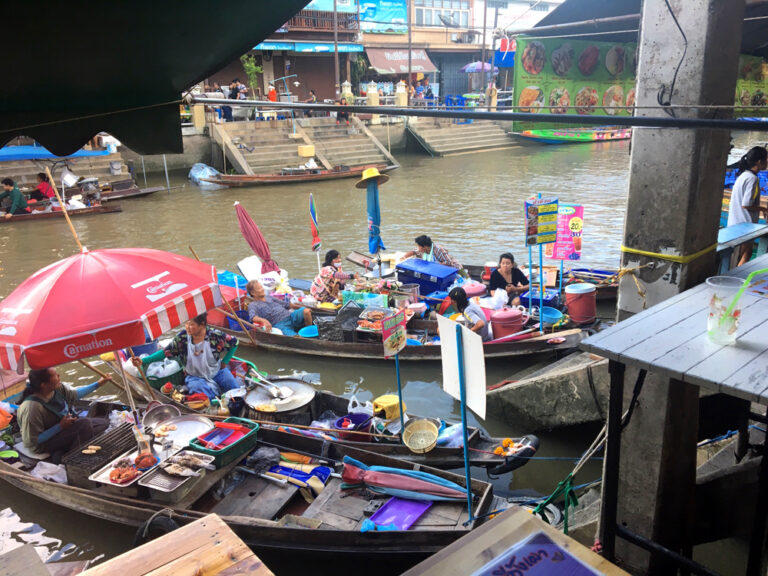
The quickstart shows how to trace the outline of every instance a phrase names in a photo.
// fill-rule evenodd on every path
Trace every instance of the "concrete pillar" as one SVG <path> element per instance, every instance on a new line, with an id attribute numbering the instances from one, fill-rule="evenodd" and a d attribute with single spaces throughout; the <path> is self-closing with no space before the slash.
<path id="1" fill-rule="evenodd" d="M 716 244 L 729 136 L 729 130 L 691 130 L 634 128 L 631 146 L 631 167 L 624 247 L 647 252 L 681 256 L 694 254 Z M 630 424 L 622 433 L 619 494 L 617 522 L 626 528 L 674 550 L 685 551 L 690 542 L 695 471 L 695 444 L 698 420 L 698 389 L 649 373 Z M 670 96 L 671 84 L 684 50 L 684 41 L 664 0 L 646 0 L 643 5 L 636 100 L 638 106 L 658 106 L 657 97 L 670 98 L 673 105 L 710 103 L 714 105 L 733 105 L 745 0 L 702 0 L 694 3 L 684 0 L 668 1 L 687 37 L 687 53 L 677 73 L 676 85 Z M 621 320 L 699 283 L 714 272 L 715 252 L 711 251 L 687 263 L 676 263 L 657 257 L 623 252 L 622 268 L 651 265 L 636 272 L 647 290 L 644 301 L 628 274 L 621 280 L 617 312 Z M 675 572 L 641 550 L 619 539 L 615 551 L 633 573 L 669 574 Z M 668 112 L 683 118 L 711 117 L 711 112 L 675 109 Z M 625 391 L 625 408 L 632 393 L 636 371 L 628 370 Z M 638 108 L 636 115 L 665 115 L 665 111 Z"/>
<path id="2" fill-rule="evenodd" d="M 203 134 L 206 123 L 205 116 L 205 106 L 201 104 L 196 104 L 191 107 L 192 109 L 192 121 L 195 129 L 198 134 Z"/>
<path id="3" fill-rule="evenodd" d="M 379 99 L 378 88 L 376 82 L 370 81 L 367 86 L 367 99 L 366 104 L 369 106 L 377 106 L 380 104 Z M 376 114 L 373 114 L 370 121 L 371 124 L 374 125 L 380 124 L 380 115 Z"/>

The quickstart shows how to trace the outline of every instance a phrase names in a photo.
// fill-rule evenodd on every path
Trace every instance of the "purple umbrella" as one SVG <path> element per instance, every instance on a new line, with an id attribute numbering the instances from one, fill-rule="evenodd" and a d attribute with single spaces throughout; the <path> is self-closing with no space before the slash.
<path id="1" fill-rule="evenodd" d="M 279 267 L 276 262 L 272 260 L 270 250 L 267 243 L 256 224 L 245 209 L 239 202 L 235 202 L 235 208 L 241 233 L 251 248 L 262 261 L 262 274 L 274 271 L 279 271 Z"/>
<path id="2" fill-rule="evenodd" d="M 470 73 L 491 72 L 491 65 L 486 62 L 475 61 L 470 63 L 466 65 L 460 69 L 461 72 Z M 498 68 L 494 66 L 493 69 L 493 73 L 497 75 L 499 71 Z"/>

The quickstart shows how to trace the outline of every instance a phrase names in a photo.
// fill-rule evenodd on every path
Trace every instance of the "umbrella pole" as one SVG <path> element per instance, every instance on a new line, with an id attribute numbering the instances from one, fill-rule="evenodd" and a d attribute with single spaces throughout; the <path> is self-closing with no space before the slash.
<path id="1" fill-rule="evenodd" d="M 463 439 L 463 446 L 468 512 L 468 524 L 474 521 L 472 510 L 471 475 L 468 454 L 468 437 L 467 426 L 466 403 L 466 390 L 464 368 L 463 345 L 461 326 L 457 323 L 456 330 L 459 381 Z"/>
<path id="2" fill-rule="evenodd" d="M 128 402 L 132 412 L 136 425 L 138 425 L 138 416 L 133 397 L 130 386 L 127 381 L 123 366 L 118 351 L 114 351 L 115 359 L 120 371 L 122 380 L 126 383 L 125 391 L 126 391 Z"/>
<path id="3" fill-rule="evenodd" d="M 60 204 L 67 222 L 75 240 L 81 252 L 84 252 L 84 249 L 75 230 L 73 226 L 64 202 L 63 202 L 50 171 L 49 167 L 47 165 L 45 168 L 46 174 L 57 199 Z"/>
<path id="4" fill-rule="evenodd" d="M 399 358 L 399 351 L 395 356 L 396 377 L 397 383 L 398 394 L 399 402 L 400 429 L 400 434 L 401 442 L 403 442 L 404 428 L 404 416 L 403 414 L 404 410 L 402 394 L 400 371 Z"/>
<path id="5" fill-rule="evenodd" d="M 321 268 L 320 255 L 319 251 L 320 250 L 316 251 L 317 260 L 318 268 L 318 275 L 321 271 Z"/>
<path id="6" fill-rule="evenodd" d="M 241 328 L 243 332 L 247 335 L 254 347 L 258 347 L 257 343 L 246 327 L 243 321 L 236 313 L 229 302 L 229 301 L 222 297 L 222 299 L 232 315 L 233 318 L 237 321 Z M 201 260 L 190 244 L 189 248 L 196 260 L 201 261 Z"/>

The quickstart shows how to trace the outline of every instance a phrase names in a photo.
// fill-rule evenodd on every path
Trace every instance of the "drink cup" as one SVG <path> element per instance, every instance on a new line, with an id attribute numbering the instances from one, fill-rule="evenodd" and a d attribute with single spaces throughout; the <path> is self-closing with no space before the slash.
<path id="1" fill-rule="evenodd" d="M 572 233 L 572 237 L 574 249 L 577 252 L 581 252 L 582 248 L 582 239 L 581 232 L 577 232 L 579 233 Z"/>
<path id="2" fill-rule="evenodd" d="M 708 337 L 712 342 L 723 345 L 733 344 L 736 340 L 741 311 L 742 300 L 738 301 L 732 310 L 728 310 L 744 280 L 740 278 L 728 276 L 714 276 L 705 280 L 711 292 L 707 321 L 707 327 Z"/>

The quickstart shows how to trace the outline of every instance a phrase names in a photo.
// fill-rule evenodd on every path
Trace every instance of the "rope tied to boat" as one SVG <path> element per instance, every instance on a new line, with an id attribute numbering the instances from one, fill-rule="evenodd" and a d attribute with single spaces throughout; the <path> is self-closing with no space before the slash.
<path id="1" fill-rule="evenodd" d="M 151 516 L 148 521 L 144 523 L 143 528 L 141 535 L 142 538 L 146 538 L 150 527 L 155 519 L 165 513 L 167 513 L 169 520 L 173 520 L 174 511 L 170 508 L 163 508 Z"/>
<path id="2" fill-rule="evenodd" d="M 574 471 L 569 474 L 563 481 L 559 482 L 557 487 L 550 496 L 538 503 L 532 513 L 540 516 L 546 522 L 545 508 L 556 500 L 562 495 L 564 499 L 564 508 L 563 513 L 564 527 L 563 531 L 566 536 L 568 533 L 568 522 L 569 508 L 573 507 L 575 509 L 579 503 L 573 485 Z"/>
<path id="3" fill-rule="evenodd" d="M 620 268 L 617 273 L 617 282 L 620 282 L 623 277 L 629 275 L 633 280 L 637 289 L 638 294 L 643 302 L 642 309 L 647 309 L 647 302 L 646 295 L 647 291 L 644 285 L 642 285 L 640 280 L 638 277 L 637 272 L 645 268 L 652 268 L 655 264 L 652 262 L 643 265 L 629 268 Z"/>

